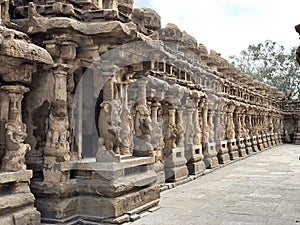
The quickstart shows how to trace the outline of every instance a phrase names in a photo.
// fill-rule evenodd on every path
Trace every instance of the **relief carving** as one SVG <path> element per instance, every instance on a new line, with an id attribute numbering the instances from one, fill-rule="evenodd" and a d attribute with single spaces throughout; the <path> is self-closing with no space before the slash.
<path id="1" fill-rule="evenodd" d="M 46 140 L 46 147 L 57 148 L 63 147 L 64 148 L 68 148 L 69 143 L 67 141 L 69 136 L 68 127 L 69 126 L 68 115 L 66 104 L 66 102 L 61 100 L 57 100 L 52 104 L 48 121 L 48 130 Z"/>
<path id="2" fill-rule="evenodd" d="M 120 111 L 120 102 L 116 100 L 112 101 L 106 101 L 101 103 L 100 108 L 101 106 L 98 122 L 99 131 L 100 135 L 100 142 L 105 146 L 106 150 L 111 151 L 112 151 L 116 154 L 120 154 L 120 142 L 121 144 L 120 135 L 121 126 Z"/>
<path id="3" fill-rule="evenodd" d="M 151 142 L 151 133 L 153 129 L 151 125 L 152 121 L 151 122 L 150 112 L 146 106 L 144 105 L 138 105 L 136 108 L 136 112 L 134 125 L 135 131 L 135 149 L 137 150 L 141 150 L 145 149 L 148 150 L 152 150 L 153 148 L 150 142 Z"/>
<path id="4" fill-rule="evenodd" d="M 24 170 L 26 170 L 25 159 L 25 155 L 29 150 L 30 152 L 31 148 L 29 144 L 25 144 L 23 143 L 27 136 L 26 129 L 26 125 L 22 123 L 16 122 L 9 122 L 5 125 L 6 131 L 6 145 L 7 147 L 5 155 L 3 159 L 1 171 L 12 172 L 14 172 Z"/>

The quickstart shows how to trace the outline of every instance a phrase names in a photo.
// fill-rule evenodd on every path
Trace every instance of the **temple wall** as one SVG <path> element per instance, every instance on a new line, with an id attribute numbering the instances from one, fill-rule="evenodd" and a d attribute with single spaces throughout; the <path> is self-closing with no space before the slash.
<path id="1" fill-rule="evenodd" d="M 160 16 L 152 9 L 133 9 L 133 1 L 104 0 L 100 1 L 31 2 L 26 5 L 15 5 L 10 19 L 5 17 L 0 30 L 5 42 L 0 54 L 6 60 L 0 60 L 0 155 L 1 161 L 0 190 L 12 189 L 6 185 L 22 186 L 24 201 L 28 208 L 18 216 L 11 210 L 9 215 L 0 216 L 0 224 L 3 220 L 8 224 L 18 224 L 14 218 L 22 218 L 35 224 L 43 223 L 52 224 L 62 223 L 70 224 L 79 222 L 89 224 L 102 222 L 111 223 L 121 223 L 129 221 L 133 215 L 158 205 L 160 189 L 167 183 L 181 182 L 193 175 L 200 175 L 206 170 L 281 144 L 288 134 L 292 142 L 298 136 L 294 134 L 300 131 L 294 124 L 300 121 L 283 100 L 285 95 L 275 88 L 258 81 L 236 68 L 215 51 L 208 52 L 205 46 L 173 24 L 161 27 Z M 0 201 L 19 194 L 17 189 L 8 194 L 0 194 Z M 14 44 L 6 40 L 8 32 Z M 298 103 L 291 105 L 297 110 Z M 33 207 L 34 202 L 38 210 Z"/>

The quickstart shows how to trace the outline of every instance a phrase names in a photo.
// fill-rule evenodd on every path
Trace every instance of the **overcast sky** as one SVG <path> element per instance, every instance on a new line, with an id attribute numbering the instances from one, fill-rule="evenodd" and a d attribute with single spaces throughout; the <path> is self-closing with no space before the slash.
<path id="1" fill-rule="evenodd" d="M 135 0 L 135 8 L 148 7 L 154 9 L 159 13 L 162 18 L 162 24 L 163 28 L 167 23 L 174 23 L 182 30 L 186 31 L 197 39 L 199 43 L 203 43 L 208 49 L 212 49 L 220 53 L 226 58 L 233 54 L 237 55 L 251 44 L 257 44 L 263 42 L 268 39 L 279 43 L 289 49 L 293 46 L 299 46 L 299 40 L 298 35 L 295 31 L 294 26 L 300 23 L 300 0 L 183 0 Z"/>

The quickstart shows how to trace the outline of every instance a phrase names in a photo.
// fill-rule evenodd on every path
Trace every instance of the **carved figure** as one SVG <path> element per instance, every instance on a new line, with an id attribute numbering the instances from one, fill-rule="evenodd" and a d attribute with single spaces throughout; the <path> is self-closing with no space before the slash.
<path id="1" fill-rule="evenodd" d="M 69 125 L 68 115 L 66 102 L 62 100 L 57 100 L 52 104 L 48 121 L 48 129 L 46 141 L 46 147 L 57 148 L 69 148 L 68 137 L 69 137 L 69 133 L 68 129 Z"/>
<path id="2" fill-rule="evenodd" d="M 166 134 L 164 139 L 165 145 L 165 149 L 169 149 L 176 148 L 176 144 L 177 132 L 176 125 L 174 124 L 168 124 L 167 127 Z"/>
<path id="3" fill-rule="evenodd" d="M 146 106 L 142 105 L 140 105 L 136 107 L 136 111 L 135 126 L 135 134 L 137 137 L 148 136 L 150 137 L 150 134 L 152 130 L 151 123 L 150 113 Z"/>
<path id="4" fill-rule="evenodd" d="M 212 119 L 213 115 L 210 115 L 209 124 L 209 142 L 214 142 L 215 132 L 214 128 L 215 130 L 214 124 Z"/>
<path id="5" fill-rule="evenodd" d="M 194 134 L 194 128 L 193 124 L 187 123 L 189 124 L 186 124 L 185 139 L 185 143 L 186 145 L 191 144 L 193 144 Z"/>
<path id="6" fill-rule="evenodd" d="M 121 154 L 119 149 L 120 145 L 120 132 L 121 128 L 120 109 L 118 111 L 119 105 L 117 101 L 109 102 L 111 101 L 105 101 L 100 104 L 101 110 L 100 108 L 100 113 L 98 121 L 99 132 L 100 134 L 100 139 L 101 143 L 105 146 L 107 150 L 112 151 L 113 151 L 117 154 Z"/>
<path id="7" fill-rule="evenodd" d="M 291 143 L 291 139 L 289 134 L 288 133 L 286 129 L 284 129 L 284 139 L 286 143 Z"/>
<path id="8" fill-rule="evenodd" d="M 120 149 L 120 153 L 123 154 L 129 154 L 130 152 L 130 148 L 132 145 L 132 118 L 129 110 L 124 107 L 122 110 L 121 116 L 122 124 L 122 128 L 120 132 L 121 145 Z"/>
<path id="9" fill-rule="evenodd" d="M 151 142 L 155 150 L 160 150 L 164 147 L 164 143 L 162 129 L 162 125 L 158 122 L 154 122 L 152 121 L 153 132 L 151 132 Z"/>
<path id="10" fill-rule="evenodd" d="M 184 135 L 184 130 L 181 124 L 176 124 L 176 133 L 177 131 L 176 139 L 175 144 L 176 142 L 176 146 L 181 146 L 183 145 Z"/>
<path id="11" fill-rule="evenodd" d="M 148 108 L 144 105 L 138 105 L 136 108 L 136 113 L 134 125 L 135 135 L 134 141 L 136 153 L 134 154 L 139 154 L 136 152 L 141 151 L 145 151 L 149 153 L 150 155 L 153 148 L 153 147 L 151 143 L 151 133 L 153 129 L 151 125 L 152 122 Z"/>
<path id="12" fill-rule="evenodd" d="M 7 130 L 6 135 L 6 143 L 7 147 L 5 155 L 3 159 L 2 167 L 2 171 L 13 172 L 24 170 L 26 170 L 25 160 L 25 156 L 27 152 L 31 150 L 31 148 L 29 144 L 25 144 L 23 143 L 27 136 L 26 131 L 26 125 L 21 123 L 15 122 L 9 122 L 4 126 Z"/>
<path id="13" fill-rule="evenodd" d="M 209 137 L 210 133 L 209 128 L 209 124 L 208 126 L 207 124 L 203 126 L 203 132 L 202 141 L 205 142 L 209 142 Z"/>
<path id="14" fill-rule="evenodd" d="M 230 113 L 226 116 L 228 116 L 226 129 L 226 133 L 227 139 L 234 139 L 235 137 L 235 127 L 234 125 L 232 113 Z"/>

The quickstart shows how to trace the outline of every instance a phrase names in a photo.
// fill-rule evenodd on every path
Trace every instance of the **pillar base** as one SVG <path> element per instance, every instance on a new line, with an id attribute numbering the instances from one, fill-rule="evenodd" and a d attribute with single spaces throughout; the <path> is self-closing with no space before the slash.
<path id="1" fill-rule="evenodd" d="M 253 154 L 253 149 L 251 139 L 251 137 L 247 137 L 246 140 L 246 151 L 247 155 L 249 155 Z"/>
<path id="2" fill-rule="evenodd" d="M 278 145 L 280 144 L 280 139 L 281 139 L 278 133 L 276 133 L 274 134 L 275 140 L 275 144 Z"/>
<path id="3" fill-rule="evenodd" d="M 252 146 L 253 152 L 258 152 L 259 151 L 258 142 L 258 137 L 256 136 L 252 136 L 251 139 Z"/>
<path id="4" fill-rule="evenodd" d="M 263 133 L 262 138 L 264 149 L 267 149 L 269 146 L 267 138 L 267 136 L 268 135 L 264 134 Z"/>
<path id="5" fill-rule="evenodd" d="M 276 146 L 275 135 L 273 132 L 270 137 L 271 139 L 271 145 L 272 147 Z"/>
<path id="6" fill-rule="evenodd" d="M 299 145 L 300 145 L 300 133 L 296 133 L 294 136 L 294 144 Z"/>
<path id="7" fill-rule="evenodd" d="M 1 224 L 10 225 L 32 224 L 36 225 L 40 224 L 41 219 L 40 212 L 38 212 L 34 206 L 35 199 L 29 188 L 29 181 L 32 176 L 32 171 L 26 170 L 27 171 L 13 172 L 0 172 L 1 195 L 0 196 L 1 207 L 0 212 L 0 218 Z"/>
<path id="8" fill-rule="evenodd" d="M 216 142 L 216 150 L 218 154 L 218 158 L 219 164 L 224 164 L 230 161 L 230 157 L 228 151 L 227 145 L 227 141 L 218 141 L 220 142 Z"/>
<path id="9" fill-rule="evenodd" d="M 187 178 L 189 173 L 188 169 L 186 165 L 187 161 L 185 158 L 185 152 L 184 148 L 173 148 L 171 149 L 165 149 L 163 150 L 165 157 L 164 163 L 165 173 L 166 182 L 176 182 L 181 180 Z"/>
<path id="10" fill-rule="evenodd" d="M 272 146 L 271 135 L 272 134 L 267 134 L 266 137 L 267 137 L 267 141 L 268 147 L 271 147 Z"/>
<path id="11" fill-rule="evenodd" d="M 264 143 L 263 145 L 263 140 L 262 135 L 259 135 L 257 136 L 258 140 L 258 145 L 259 151 L 263 151 L 265 148 Z"/>
<path id="12" fill-rule="evenodd" d="M 153 171 L 155 171 L 157 175 L 157 179 L 156 184 L 164 184 L 165 182 L 165 177 L 164 166 L 162 162 L 160 161 L 156 161 L 158 162 L 154 163 L 153 167 Z"/>
<path id="13" fill-rule="evenodd" d="M 239 155 L 239 157 L 243 157 L 246 156 L 246 150 L 245 139 L 243 138 L 237 138 L 237 143 Z"/>
<path id="14" fill-rule="evenodd" d="M 208 142 L 204 142 L 202 143 L 203 149 L 204 161 L 206 168 L 212 169 L 218 165 L 218 161 L 216 149 L 216 144 L 215 142 L 211 142 L 207 143 Z"/>
<path id="15" fill-rule="evenodd" d="M 103 223 L 108 220 L 114 223 L 123 223 L 129 221 L 130 214 L 135 214 L 157 205 L 159 201 L 160 195 L 159 187 L 156 183 L 157 175 L 152 169 L 154 162 L 154 157 L 121 157 L 121 162 L 97 162 L 93 159 L 80 161 L 74 161 L 55 165 L 54 168 L 62 173 L 70 175 L 64 181 L 58 182 L 33 181 L 31 186 L 32 190 L 36 197 L 36 206 L 41 213 L 42 217 L 42 222 L 48 224 L 75 224 L 84 221 L 84 224 L 96 224 Z"/>
<path id="16" fill-rule="evenodd" d="M 234 160 L 238 158 L 239 158 L 238 145 L 237 147 L 236 139 L 229 139 L 231 140 L 227 140 L 227 144 L 229 152 L 230 160 Z"/>
<path id="17" fill-rule="evenodd" d="M 190 175 L 195 175 L 200 173 L 204 171 L 205 169 L 205 164 L 203 161 L 203 157 L 204 159 L 202 152 L 202 145 L 194 145 L 190 144 L 192 145 L 187 145 L 185 148 L 185 157 L 187 161 L 187 166 Z"/>

